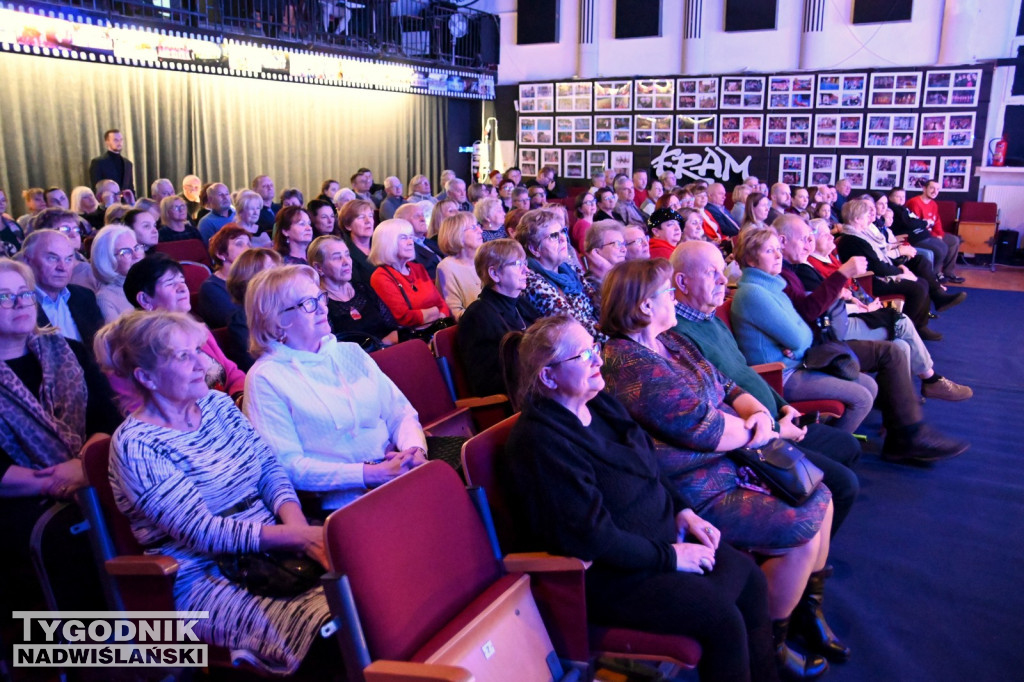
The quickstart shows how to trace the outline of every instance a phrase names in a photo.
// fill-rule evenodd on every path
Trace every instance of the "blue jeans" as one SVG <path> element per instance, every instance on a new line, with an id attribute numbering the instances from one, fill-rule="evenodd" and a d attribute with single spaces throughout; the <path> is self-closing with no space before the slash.
<path id="1" fill-rule="evenodd" d="M 875 379 L 861 372 L 856 381 L 850 381 L 816 371 L 798 369 L 790 375 L 784 384 L 784 398 L 788 401 L 832 399 L 841 402 L 845 408 L 844 415 L 832 424 L 836 427 L 851 434 L 858 428 L 872 408 L 878 389 Z"/>

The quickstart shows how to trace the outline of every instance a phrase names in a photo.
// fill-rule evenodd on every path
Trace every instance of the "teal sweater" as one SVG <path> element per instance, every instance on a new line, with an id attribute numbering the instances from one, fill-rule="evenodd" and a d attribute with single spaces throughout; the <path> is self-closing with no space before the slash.
<path id="1" fill-rule="evenodd" d="M 678 316 L 675 331 L 689 338 L 698 348 L 704 357 L 721 372 L 764 405 L 777 416 L 785 402 L 756 371 L 749 366 L 739 349 L 731 332 L 719 318 L 713 317 L 707 321 L 694 321 Z"/>
<path id="2" fill-rule="evenodd" d="M 787 282 L 780 276 L 774 276 L 756 268 L 746 267 L 742 272 L 737 292 L 733 300 L 731 311 L 731 320 L 734 334 L 739 347 L 749 364 L 782 362 L 788 372 L 798 368 L 813 339 L 812 331 L 796 311 L 784 290 Z M 792 351 L 793 358 L 782 354 L 785 349 Z"/>

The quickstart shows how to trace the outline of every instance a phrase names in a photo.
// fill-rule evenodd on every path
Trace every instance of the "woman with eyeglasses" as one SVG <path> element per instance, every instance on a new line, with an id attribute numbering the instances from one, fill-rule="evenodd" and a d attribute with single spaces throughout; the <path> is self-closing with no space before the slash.
<path id="1" fill-rule="evenodd" d="M 764 577 L 750 558 L 721 542 L 720 530 L 693 511 L 697 503 L 667 485 L 658 465 L 654 442 L 605 388 L 600 347 L 586 329 L 566 314 L 538 320 L 522 334 L 511 334 L 502 346 L 502 358 L 512 397 L 522 410 L 502 454 L 521 543 L 515 550 L 545 551 L 593 562 L 586 579 L 587 619 L 594 624 L 694 637 L 702 647 L 698 670 L 701 680 L 777 680 Z"/>
<path id="2" fill-rule="evenodd" d="M 595 221 L 595 216 L 597 212 L 597 201 L 594 196 L 588 192 L 578 194 L 575 201 L 575 211 L 576 219 L 570 230 L 571 243 L 581 255 L 585 253 L 585 236 L 588 229 Z"/>
<path id="3" fill-rule="evenodd" d="M 99 284 L 96 293 L 96 298 L 105 323 L 109 323 L 125 312 L 135 308 L 125 295 L 123 287 L 125 277 L 132 266 L 145 255 L 145 248 L 137 242 L 134 231 L 122 225 L 110 225 L 99 230 L 93 239 L 91 251 L 93 271 Z"/>
<path id="4" fill-rule="evenodd" d="M 64 338 L 55 327 L 38 328 L 35 282 L 31 268 L 20 262 L 0 257 L 0 441 L 0 540 L 5 552 L 0 567 L 0 622 L 8 623 L 12 610 L 45 608 L 29 554 L 30 536 L 36 520 L 50 507 L 46 499 L 70 500 L 75 491 L 86 485 L 79 454 L 97 434 L 111 434 L 120 420 L 110 401 L 110 388 L 80 343 Z M 72 562 L 82 561 L 78 569 L 93 562 L 87 550 L 73 556 L 70 550 L 61 559 Z"/>
<path id="5" fill-rule="evenodd" d="M 190 221 L 187 202 L 181 196 L 173 195 L 161 200 L 159 208 L 160 212 L 160 226 L 158 232 L 158 242 L 164 242 L 181 241 L 191 239 L 203 240 L 198 230 Z"/>
<path id="6" fill-rule="evenodd" d="M 479 296 L 465 311 L 458 326 L 457 338 L 465 374 L 474 397 L 506 393 L 499 362 L 499 348 L 502 338 L 509 332 L 526 330 L 526 319 L 534 319 L 536 315 L 520 295 L 527 285 L 528 266 L 525 253 L 521 245 L 513 239 L 502 239 L 488 242 L 477 250 L 474 260 L 474 265 L 483 287 Z"/>
<path id="7" fill-rule="evenodd" d="M 279 210 L 275 219 L 274 234 L 274 248 L 282 257 L 284 264 L 301 265 L 309 265 L 306 261 L 306 249 L 313 239 L 314 232 L 310 215 L 301 205 L 288 205 Z"/>
<path id="8" fill-rule="evenodd" d="M 790 652 L 785 641 L 791 614 L 795 616 L 805 637 L 827 631 L 829 638 L 813 640 L 812 650 L 845 661 L 850 651 L 835 639 L 827 625 L 817 628 L 813 601 L 801 598 L 812 574 L 823 585 L 833 514 L 830 491 L 823 485 L 802 506 L 792 506 L 772 495 L 729 457 L 728 451 L 741 447 L 760 447 L 777 438 L 802 439 L 807 430 L 794 425 L 792 413 L 777 423 L 764 405 L 715 369 L 687 338 L 673 330 L 677 323 L 672 268 L 668 261 L 659 259 L 625 263 L 609 272 L 602 293 L 602 328 L 611 338 L 604 348 L 603 375 L 609 390 L 648 434 L 670 447 L 657 451 L 659 469 L 703 518 L 721 530 L 724 541 L 759 556 L 768 583 L 769 607 L 775 630 L 780 665 L 798 678 L 826 668 L 822 660 Z"/>
<path id="9" fill-rule="evenodd" d="M 468 306 L 480 295 L 482 284 L 474 265 L 474 257 L 483 242 L 481 226 L 470 212 L 459 212 L 443 220 L 438 240 L 439 245 L 447 255 L 438 265 L 436 274 L 437 286 L 456 321 L 460 319 Z"/>
<path id="10" fill-rule="evenodd" d="M 244 303 L 250 331 L 250 353 L 258 359 L 247 376 L 245 411 L 257 431 L 266 440 L 298 490 L 314 492 L 327 512 L 348 504 L 369 490 L 394 478 L 426 461 L 426 440 L 415 410 L 397 387 L 356 343 L 338 343 L 331 332 L 327 311 L 327 293 L 321 290 L 316 272 L 308 266 L 292 265 L 263 271 L 250 280 Z"/>
<path id="11" fill-rule="evenodd" d="M 516 238 L 525 250 L 529 269 L 526 286 L 523 295 L 538 317 L 564 313 L 573 316 L 594 338 L 603 338 L 598 328 L 597 309 L 600 294 L 584 277 L 583 271 L 569 262 L 568 233 L 558 212 L 545 209 L 534 209 L 523 215 L 516 229 Z"/>
<path id="12" fill-rule="evenodd" d="M 370 279 L 371 286 L 391 312 L 400 327 L 400 340 L 414 337 L 429 341 L 437 330 L 451 325 L 452 314 L 446 302 L 423 266 L 415 261 L 415 244 L 412 224 L 399 218 L 381 222 L 374 235 L 369 257 L 370 262 L 377 267 Z"/>

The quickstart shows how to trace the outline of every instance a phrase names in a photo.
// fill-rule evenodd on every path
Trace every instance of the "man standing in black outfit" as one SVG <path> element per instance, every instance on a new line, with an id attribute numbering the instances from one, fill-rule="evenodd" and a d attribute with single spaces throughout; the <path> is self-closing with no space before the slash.
<path id="1" fill-rule="evenodd" d="M 115 128 L 104 132 L 104 141 L 107 151 L 103 154 L 91 160 L 89 172 L 90 176 L 90 186 L 94 188 L 99 181 L 109 179 L 117 183 L 122 190 L 130 190 L 134 196 L 135 191 L 132 161 L 122 157 L 124 142 L 123 134 Z"/>

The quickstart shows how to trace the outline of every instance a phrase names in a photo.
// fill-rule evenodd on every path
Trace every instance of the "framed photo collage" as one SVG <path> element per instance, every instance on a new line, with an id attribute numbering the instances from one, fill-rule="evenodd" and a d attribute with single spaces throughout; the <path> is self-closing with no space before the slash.
<path id="1" fill-rule="evenodd" d="M 938 179 L 944 191 L 967 192 L 971 185 L 971 163 L 981 162 L 978 141 L 983 74 L 982 68 L 960 68 L 829 73 L 756 74 L 595 80 L 519 84 L 516 104 L 518 161 L 524 176 L 533 178 L 543 165 L 553 165 L 562 177 L 583 180 L 609 167 L 631 172 L 634 154 L 644 159 L 666 146 L 697 153 L 702 148 L 740 148 L 735 157 L 758 154 L 751 149 L 763 149 L 780 180 L 796 185 L 833 183 L 841 177 L 849 178 L 855 189 L 887 189 L 898 186 L 917 191 L 929 177 Z"/>

